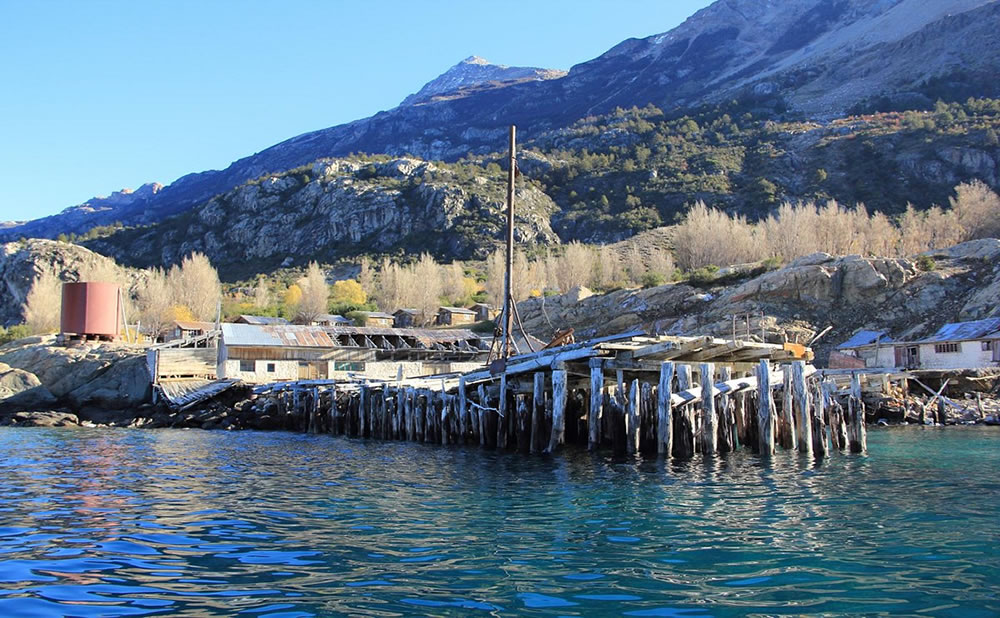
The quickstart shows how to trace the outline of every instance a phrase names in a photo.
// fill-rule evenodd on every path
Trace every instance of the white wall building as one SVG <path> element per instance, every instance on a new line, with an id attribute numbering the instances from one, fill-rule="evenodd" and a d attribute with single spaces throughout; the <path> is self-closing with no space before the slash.
<path id="1" fill-rule="evenodd" d="M 875 368 L 925 369 L 930 370 L 970 369 L 1000 366 L 1000 317 L 981 320 L 946 324 L 930 337 L 916 341 L 892 341 L 885 332 L 861 331 L 837 348 L 835 352 L 864 361 L 864 367 Z M 835 357 L 831 353 L 831 366 Z"/>
<path id="2" fill-rule="evenodd" d="M 217 373 L 219 378 L 235 378 L 250 383 L 266 383 L 307 379 L 328 379 L 347 378 L 354 375 L 385 379 L 396 378 L 400 372 L 406 377 L 475 370 L 482 367 L 486 351 L 480 338 L 468 330 L 440 330 L 282 325 L 223 324 Z"/>

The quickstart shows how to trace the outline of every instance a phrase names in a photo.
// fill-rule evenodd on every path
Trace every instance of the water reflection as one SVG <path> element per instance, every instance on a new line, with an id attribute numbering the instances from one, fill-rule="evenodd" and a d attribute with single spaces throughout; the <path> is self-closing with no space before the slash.
<path id="1" fill-rule="evenodd" d="M 743 452 L 685 462 L 612 458 L 577 451 L 556 457 L 526 457 L 462 448 L 371 442 L 308 435 L 185 431 L 94 431 L 3 429 L 0 435 L 0 615 L 118 615 L 167 613 L 173 615 L 490 614 L 673 616 L 820 613 L 927 612 L 936 615 L 996 615 L 1000 610 L 995 584 L 1000 573 L 995 522 L 1000 507 L 1000 488 L 994 472 L 1000 461 L 1000 434 L 981 429 L 930 432 L 919 428 L 871 432 L 869 457 L 834 454 L 820 461 L 785 452 L 764 460 Z"/>

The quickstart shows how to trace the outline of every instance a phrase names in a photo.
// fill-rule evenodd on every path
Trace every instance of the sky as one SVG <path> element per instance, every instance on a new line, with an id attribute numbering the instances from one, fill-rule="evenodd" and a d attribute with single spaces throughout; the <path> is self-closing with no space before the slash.
<path id="1" fill-rule="evenodd" d="M 0 209 L 0 221 L 34 219 L 113 191 L 154 181 L 166 184 L 187 173 L 224 168 L 235 160 L 302 133 L 355 120 L 396 106 L 403 98 L 466 57 L 477 55 L 499 64 L 565 69 L 596 57 L 623 40 L 666 32 L 711 1 L 707 0 L 513 0 L 501 3 L 433 0 L 328 1 L 180 0 L 108 1 L 0 0 Z"/>

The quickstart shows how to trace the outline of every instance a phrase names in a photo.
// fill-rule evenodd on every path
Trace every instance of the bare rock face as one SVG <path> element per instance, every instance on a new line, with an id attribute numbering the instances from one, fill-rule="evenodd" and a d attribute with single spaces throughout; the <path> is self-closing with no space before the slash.
<path id="1" fill-rule="evenodd" d="M 112 260 L 78 245 L 39 238 L 0 245 L 0 325 L 16 324 L 23 321 L 22 307 L 35 279 L 44 271 L 53 272 L 65 281 L 79 281 L 81 273 L 96 266 L 110 267 L 114 265 Z"/>
<path id="2" fill-rule="evenodd" d="M 462 259 L 483 258 L 501 242 L 506 176 L 475 166 L 441 166 L 406 156 L 398 159 L 323 160 L 315 162 L 308 173 L 296 172 L 266 177 L 214 198 L 194 210 L 193 217 L 167 221 L 135 235 L 96 241 L 93 246 L 134 265 L 173 264 L 192 251 L 203 252 L 225 271 L 227 265 L 255 263 L 264 269 L 277 266 L 289 258 L 298 263 L 403 248 L 413 253 L 428 252 Z M 515 240 L 520 244 L 552 244 L 560 242 L 549 222 L 557 207 L 549 197 L 531 183 L 521 183 L 516 192 Z"/>
<path id="3" fill-rule="evenodd" d="M 5 365 L 6 371 L 0 368 L 0 406 L 8 407 L 20 407 L 28 409 L 34 409 L 51 406 L 56 403 L 56 399 L 34 374 L 20 369 L 13 369 Z"/>
<path id="4" fill-rule="evenodd" d="M 815 345 L 821 364 L 828 350 L 861 328 L 887 331 L 895 338 L 925 337 L 946 322 L 986 317 L 1000 305 L 1000 269 L 992 256 L 1000 256 L 1000 240 L 970 242 L 936 253 L 937 267 L 929 272 L 920 271 L 913 260 L 815 254 L 798 259 L 780 269 L 756 275 L 749 273 L 744 280 L 727 285 L 677 283 L 653 288 L 619 290 L 578 300 L 570 295 L 525 300 L 518 307 L 527 329 L 544 340 L 559 328 L 574 327 L 578 339 L 642 329 L 650 333 L 731 337 L 734 329 L 733 316 L 737 316 L 735 328 L 738 336 L 775 342 L 788 341 L 806 342 L 830 325 L 834 329 Z M 752 318 L 748 332 L 745 316 Z"/>
<path id="5" fill-rule="evenodd" d="M 132 408 L 150 400 L 151 386 L 144 356 L 128 348 L 112 344 L 90 344 L 68 347 L 56 345 L 53 337 L 26 339 L 0 347 L 0 361 L 13 369 L 0 377 L 0 381 L 12 374 L 11 382 L 21 389 L 20 399 L 9 398 L 0 402 L 6 408 L 39 409 L 60 403 L 75 409 L 91 406 L 119 409 Z"/>

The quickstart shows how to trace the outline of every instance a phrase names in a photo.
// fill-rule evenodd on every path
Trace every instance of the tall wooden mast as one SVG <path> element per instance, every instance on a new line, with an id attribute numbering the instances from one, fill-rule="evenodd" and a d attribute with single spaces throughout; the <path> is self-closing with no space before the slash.
<path id="1" fill-rule="evenodd" d="M 504 286 L 504 306 L 502 312 L 502 341 L 500 353 L 500 358 L 505 360 L 509 357 L 511 345 L 513 317 L 512 279 L 514 240 L 514 192 L 516 169 L 516 127 L 511 124 L 509 134 L 509 151 L 507 197 L 506 258 L 506 264 Z"/>

